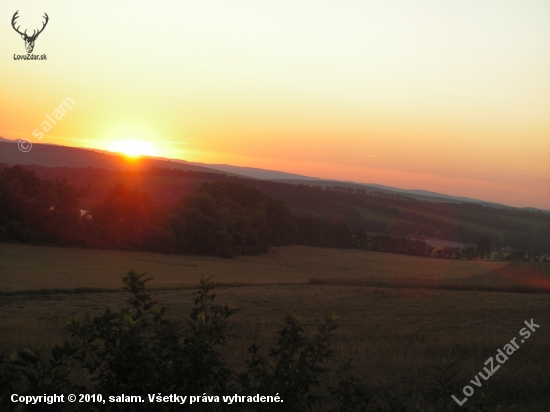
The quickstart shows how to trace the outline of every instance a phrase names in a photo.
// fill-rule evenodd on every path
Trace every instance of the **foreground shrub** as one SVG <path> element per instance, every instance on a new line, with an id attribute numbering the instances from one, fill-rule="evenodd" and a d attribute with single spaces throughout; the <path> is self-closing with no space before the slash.
<path id="1" fill-rule="evenodd" d="M 433 388 L 427 391 L 380 394 L 369 393 L 361 379 L 352 373 L 352 362 L 348 360 L 335 370 L 328 361 L 333 357 L 332 342 L 339 319 L 334 315 L 327 315 L 323 322 L 318 322 L 313 335 L 304 330 L 299 318 L 289 310 L 279 331 L 274 345 L 267 349 L 251 344 L 246 365 L 230 365 L 220 351 L 231 337 L 231 328 L 226 321 L 237 310 L 216 303 L 211 279 L 201 279 L 190 315 L 183 326 L 164 318 L 165 308 L 158 305 L 146 291 L 146 274 L 131 270 L 123 279 L 126 288 L 130 293 L 126 308 L 117 313 L 106 310 L 102 316 L 72 319 L 67 327 L 71 337 L 62 345 L 55 346 L 49 354 L 42 348 L 25 349 L 10 358 L 0 354 L 0 411 L 172 411 L 185 409 L 195 411 L 324 411 L 345 412 L 382 411 L 438 411 L 459 410 L 449 401 L 455 375 L 456 362 L 444 362 L 433 370 Z M 28 405 L 10 402 L 13 393 L 20 395 L 93 394 L 104 396 L 98 401 L 84 402 Z M 142 402 L 110 402 L 108 396 L 141 396 Z M 158 402 L 157 396 L 188 396 L 186 402 Z M 460 410 L 485 410 L 481 402 L 475 401 Z M 251 402 L 260 396 L 268 396 L 281 402 Z M 191 406 L 190 397 L 195 397 Z"/>

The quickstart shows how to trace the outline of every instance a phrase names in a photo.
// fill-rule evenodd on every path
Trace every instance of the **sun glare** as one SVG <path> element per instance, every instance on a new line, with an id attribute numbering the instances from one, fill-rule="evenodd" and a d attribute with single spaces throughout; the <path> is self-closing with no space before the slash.
<path id="1" fill-rule="evenodd" d="M 109 150 L 114 152 L 121 153 L 125 156 L 135 158 L 143 156 L 156 156 L 156 148 L 150 142 L 139 140 L 120 140 L 109 143 Z"/>

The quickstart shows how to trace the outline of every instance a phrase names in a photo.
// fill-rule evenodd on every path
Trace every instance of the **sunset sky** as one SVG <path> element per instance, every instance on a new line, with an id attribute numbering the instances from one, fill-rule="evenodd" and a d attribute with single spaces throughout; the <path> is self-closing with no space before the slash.
<path id="1" fill-rule="evenodd" d="M 420 189 L 508 204 L 550 209 L 550 0 L 493 1 L 443 0 L 421 1 L 148 1 L 1 1 L 0 8 L 0 137 L 116 151 L 142 151 L 146 154 L 206 163 L 221 163 L 277 170 L 317 177 L 387 185 L 407 189 Z M 30 32 L 41 27 L 43 12 L 49 14 L 49 23 L 37 40 L 33 54 L 47 54 L 47 61 L 14 60 L 14 55 L 26 54 L 24 42 L 10 25 L 16 9 L 19 13 L 18 25 Z M 77 104 L 40 141 L 31 133 L 68 97 Z"/>

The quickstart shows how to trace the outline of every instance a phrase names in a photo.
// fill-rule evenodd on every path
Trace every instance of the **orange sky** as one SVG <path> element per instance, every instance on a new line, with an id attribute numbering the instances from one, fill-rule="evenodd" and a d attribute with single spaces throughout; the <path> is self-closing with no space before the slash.
<path id="1" fill-rule="evenodd" d="M 220 163 L 265 168 L 319 177 L 426 190 L 520 206 L 550 208 L 550 1 L 315 1 L 204 1 L 198 2 L 174 1 L 145 2 L 3 1 L 0 5 L 0 57 L 0 137 L 111 150 L 124 150 L 207 163 Z M 49 23 L 36 42 L 34 54 L 47 54 L 47 61 L 14 61 L 14 54 L 26 54 L 23 41 L 8 23 L 17 9 L 21 28 L 40 28 L 43 12 L 49 13 Z M 68 97 L 76 104 L 41 140 L 32 133 Z"/>

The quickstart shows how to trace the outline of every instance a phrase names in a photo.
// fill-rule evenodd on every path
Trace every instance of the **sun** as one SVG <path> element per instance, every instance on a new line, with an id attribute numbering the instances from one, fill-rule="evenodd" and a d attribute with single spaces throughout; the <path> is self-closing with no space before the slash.
<path id="1" fill-rule="evenodd" d="M 114 141 L 109 143 L 109 150 L 114 152 L 121 153 L 127 157 L 136 158 L 143 156 L 155 156 L 157 151 L 154 145 L 150 142 L 142 140 L 126 139 L 128 140 L 122 140 Z"/>

